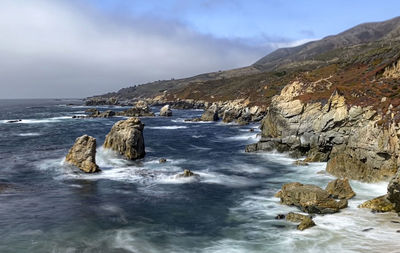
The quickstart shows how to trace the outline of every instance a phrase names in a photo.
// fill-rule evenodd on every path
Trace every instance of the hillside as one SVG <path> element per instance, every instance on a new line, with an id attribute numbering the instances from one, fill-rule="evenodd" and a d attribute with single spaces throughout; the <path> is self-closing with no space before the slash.
<path id="1" fill-rule="evenodd" d="M 307 43 L 298 47 L 279 49 L 261 59 L 251 66 L 227 71 L 209 73 L 183 79 L 160 81 L 122 89 L 117 92 L 106 94 L 98 97 L 114 97 L 119 100 L 125 100 L 156 97 L 161 95 L 165 100 L 188 99 L 193 99 L 213 102 L 239 99 L 246 99 L 252 104 L 259 104 L 268 105 L 274 95 L 278 94 L 286 84 L 296 79 L 300 79 L 310 82 L 319 82 L 323 84 L 312 97 L 302 97 L 303 100 L 312 99 L 324 100 L 329 93 L 327 90 L 339 88 L 344 93 L 349 92 L 350 101 L 361 104 L 366 102 L 379 104 L 374 99 L 384 96 L 397 99 L 398 79 L 397 75 L 383 75 L 384 70 L 392 67 L 396 68 L 400 50 L 400 16 L 389 21 L 362 24 L 336 35 L 327 37 L 317 41 Z M 373 99 L 364 99 L 370 95 Z"/>

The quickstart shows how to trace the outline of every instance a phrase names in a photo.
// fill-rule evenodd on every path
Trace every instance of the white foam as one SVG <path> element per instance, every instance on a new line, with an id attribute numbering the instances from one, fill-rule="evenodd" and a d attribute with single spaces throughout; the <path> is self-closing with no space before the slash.
<path id="1" fill-rule="evenodd" d="M 16 119 L 4 120 L 0 121 L 1 123 L 14 124 L 34 124 L 47 123 L 51 123 L 60 122 L 63 120 L 68 119 L 72 119 L 72 116 L 60 116 L 62 117 L 57 117 L 38 119 Z M 17 121 L 15 122 L 9 123 L 11 122 L 9 121 Z"/>
<path id="2" fill-rule="evenodd" d="M 42 134 L 38 133 L 20 133 L 22 134 L 18 134 L 18 136 L 25 137 L 35 136 L 39 136 Z"/>
<path id="3" fill-rule="evenodd" d="M 158 127 L 145 127 L 148 129 L 152 129 L 165 130 L 169 130 L 184 129 L 188 127 L 186 126 L 160 126 Z"/>

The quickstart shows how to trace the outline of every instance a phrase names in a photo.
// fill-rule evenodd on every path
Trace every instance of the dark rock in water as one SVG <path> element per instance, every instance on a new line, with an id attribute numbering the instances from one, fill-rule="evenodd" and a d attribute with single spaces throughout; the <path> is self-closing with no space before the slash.
<path id="1" fill-rule="evenodd" d="M 398 233 L 400 233 L 400 230 L 395 231 Z"/>
<path id="2" fill-rule="evenodd" d="M 254 128 L 250 128 L 249 131 L 250 132 L 254 132 L 255 131 Z"/>
<path id="3" fill-rule="evenodd" d="M 345 199 L 350 199 L 356 195 L 354 191 L 353 191 L 351 187 L 348 179 L 337 179 L 328 183 L 328 184 L 325 190 L 329 192 L 334 198 Z"/>
<path id="4" fill-rule="evenodd" d="M 333 213 L 337 212 L 341 209 L 347 207 L 347 200 L 343 200 L 337 201 L 331 197 L 331 195 L 326 191 L 317 186 L 313 185 L 304 185 L 300 183 L 296 182 L 294 183 L 290 183 L 283 185 L 281 190 L 275 196 L 280 198 L 282 203 L 290 206 L 293 205 L 299 207 L 302 211 L 310 213 L 321 213 L 319 214 Z"/>
<path id="5" fill-rule="evenodd" d="M 286 219 L 288 221 L 296 223 L 299 222 L 301 223 L 297 226 L 297 229 L 302 231 L 308 228 L 312 227 L 316 225 L 312 219 L 313 218 L 308 215 L 305 215 L 291 212 L 287 214 Z"/>
<path id="6" fill-rule="evenodd" d="M 166 163 L 167 161 L 168 160 L 164 158 L 160 158 L 159 161 L 159 163 Z"/>
<path id="7" fill-rule="evenodd" d="M 20 119 L 16 120 L 10 120 L 5 123 L 15 123 L 23 121 Z"/>
<path id="8" fill-rule="evenodd" d="M 307 166 L 310 164 L 306 162 L 307 161 L 301 160 L 296 160 L 293 164 L 297 166 Z"/>
<path id="9" fill-rule="evenodd" d="M 145 156 L 145 147 L 143 135 L 144 124 L 142 124 L 139 118 L 132 117 L 126 120 L 122 120 L 115 123 L 111 130 L 107 135 L 104 144 L 103 143 L 104 148 L 112 149 L 122 155 L 131 160 L 134 160 L 142 158 Z"/>
<path id="10" fill-rule="evenodd" d="M 283 214 L 279 214 L 274 218 L 278 220 L 285 219 L 285 215 Z"/>
<path id="11" fill-rule="evenodd" d="M 99 172 L 100 170 L 96 163 L 95 159 L 96 155 L 96 139 L 88 135 L 84 135 L 76 139 L 75 143 L 68 153 L 66 157 L 66 162 L 76 166 L 86 173 L 90 173 Z"/>
<path id="12" fill-rule="evenodd" d="M 367 229 L 363 229 L 362 232 L 367 232 L 373 230 L 373 228 L 365 228 Z"/>
<path id="13" fill-rule="evenodd" d="M 188 169 L 185 169 L 183 173 L 177 175 L 178 178 L 182 178 L 195 177 L 199 177 L 199 175 L 194 173 Z"/>
<path id="14" fill-rule="evenodd" d="M 218 108 L 216 104 L 211 105 L 209 108 L 205 110 L 201 117 L 201 120 L 204 121 L 217 121 L 219 120 L 218 113 Z"/>
<path id="15" fill-rule="evenodd" d="M 399 171 L 394 177 L 393 177 L 388 185 L 388 192 L 387 197 L 389 201 L 393 203 L 395 208 L 396 212 L 400 212 L 400 170 Z"/>
<path id="16" fill-rule="evenodd" d="M 160 110 L 160 114 L 158 115 L 163 116 L 167 117 L 172 116 L 172 110 L 171 110 L 169 105 L 167 105 L 163 106 Z"/>
<path id="17" fill-rule="evenodd" d="M 384 195 L 367 201 L 358 206 L 360 208 L 366 208 L 370 209 L 374 212 L 390 212 L 395 210 L 395 205 L 392 203 L 387 199 L 387 195 Z"/>
<path id="18" fill-rule="evenodd" d="M 400 221 L 396 221 L 392 220 L 391 222 L 396 224 L 400 224 Z"/>

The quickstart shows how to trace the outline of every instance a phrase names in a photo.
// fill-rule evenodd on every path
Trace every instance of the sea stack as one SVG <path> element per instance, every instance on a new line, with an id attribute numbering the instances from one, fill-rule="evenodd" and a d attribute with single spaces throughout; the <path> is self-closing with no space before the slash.
<path id="1" fill-rule="evenodd" d="M 121 155 L 125 157 L 130 160 L 134 160 L 142 158 L 145 156 L 145 147 L 143 135 L 144 124 L 140 120 L 139 118 L 133 117 L 126 120 L 122 120 L 115 123 L 111 130 L 107 135 L 103 147 L 117 151 Z"/>
<path id="2" fill-rule="evenodd" d="M 166 116 L 167 117 L 172 116 L 172 110 L 171 110 L 169 105 L 167 105 L 163 106 L 160 110 L 160 114 L 158 115 L 162 116 Z"/>
<path id="3" fill-rule="evenodd" d="M 77 138 L 74 144 L 70 150 L 66 157 L 66 162 L 76 166 L 86 173 L 90 173 L 99 172 L 100 170 L 95 160 L 96 152 L 96 139 L 92 137 L 87 135 L 82 136 Z"/>

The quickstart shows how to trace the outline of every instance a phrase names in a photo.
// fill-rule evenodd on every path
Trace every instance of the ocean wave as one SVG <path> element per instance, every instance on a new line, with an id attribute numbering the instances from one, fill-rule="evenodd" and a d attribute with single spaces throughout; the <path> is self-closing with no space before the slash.
<path id="1" fill-rule="evenodd" d="M 72 119 L 72 116 L 59 116 L 61 117 L 57 117 L 38 119 L 15 119 L 1 120 L 0 123 L 9 124 L 35 124 L 48 123 L 61 122 L 62 120 L 71 119 Z"/>
<path id="2" fill-rule="evenodd" d="M 25 137 L 36 136 L 40 136 L 41 134 L 42 133 L 37 133 L 34 132 L 30 133 L 22 133 L 18 134 L 18 136 Z"/>
<path id="3" fill-rule="evenodd" d="M 186 126 L 158 126 L 156 127 L 145 127 L 148 129 L 166 130 L 172 130 L 181 129 L 185 129 L 188 127 Z"/>

